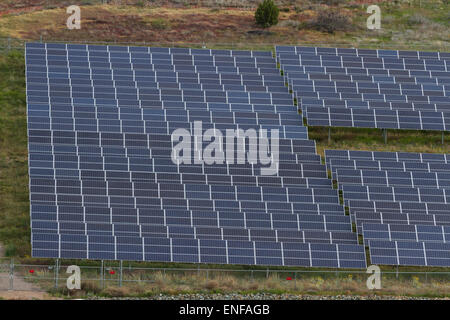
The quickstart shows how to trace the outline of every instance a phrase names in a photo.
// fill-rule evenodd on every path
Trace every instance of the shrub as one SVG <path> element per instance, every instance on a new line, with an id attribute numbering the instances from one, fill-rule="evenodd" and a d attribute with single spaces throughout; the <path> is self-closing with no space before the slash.
<path id="1" fill-rule="evenodd" d="M 82 290 L 87 293 L 95 294 L 99 294 L 101 292 L 101 288 L 100 287 L 96 282 L 92 281 L 82 281 L 81 284 L 81 290 Z"/>
<path id="2" fill-rule="evenodd" d="M 219 286 L 218 282 L 214 280 L 208 280 L 210 281 L 206 282 L 205 287 L 206 289 L 211 290 L 216 290 Z"/>
<path id="3" fill-rule="evenodd" d="M 5 256 L 8 257 L 12 257 L 17 255 L 17 249 L 15 245 L 14 244 L 10 244 L 6 246 L 5 251 Z"/>
<path id="4" fill-rule="evenodd" d="M 160 18 L 156 18 L 150 22 L 151 28 L 155 30 L 166 30 L 169 26 L 167 22 L 164 19 Z"/>
<path id="5" fill-rule="evenodd" d="M 323 10 L 319 12 L 317 17 L 311 22 L 311 27 L 319 31 L 324 31 L 329 33 L 333 33 L 336 31 L 343 31 L 347 30 L 351 23 L 351 20 L 346 16 L 341 13 L 337 10 Z"/>
<path id="6" fill-rule="evenodd" d="M 409 26 L 420 25 L 426 24 L 430 22 L 427 18 L 419 14 L 415 14 L 407 16 L 406 20 L 406 24 Z"/>
<path id="7" fill-rule="evenodd" d="M 256 23 L 264 28 L 271 27 L 269 26 L 276 25 L 278 22 L 279 10 L 277 6 L 275 4 L 273 0 L 264 0 L 258 7 L 255 13 L 255 17 Z"/>

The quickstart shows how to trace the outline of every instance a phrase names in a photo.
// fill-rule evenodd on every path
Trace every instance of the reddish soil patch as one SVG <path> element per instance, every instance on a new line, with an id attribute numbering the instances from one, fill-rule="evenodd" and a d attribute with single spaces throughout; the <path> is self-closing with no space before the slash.
<path id="1" fill-rule="evenodd" d="M 253 15 L 215 13 L 183 14 L 153 14 L 142 16 L 127 14 L 114 14 L 104 9 L 95 8 L 97 10 L 85 10 L 80 30 L 69 30 L 65 28 L 55 29 L 44 26 L 30 29 L 22 37 L 30 39 L 39 39 L 41 35 L 46 39 L 68 41 L 127 42 L 149 42 L 158 43 L 183 41 L 184 42 L 200 42 L 205 41 L 224 42 L 229 38 L 229 42 L 238 41 L 249 30 L 256 28 Z M 54 19 L 58 24 L 65 25 L 66 16 L 62 14 Z"/>

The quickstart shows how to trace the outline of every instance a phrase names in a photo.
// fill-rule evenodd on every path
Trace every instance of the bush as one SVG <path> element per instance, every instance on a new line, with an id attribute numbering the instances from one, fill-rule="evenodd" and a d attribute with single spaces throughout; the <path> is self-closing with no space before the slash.
<path id="1" fill-rule="evenodd" d="M 264 0 L 258 7 L 255 13 L 255 19 L 257 24 L 264 28 L 271 27 L 269 26 L 276 25 L 278 22 L 279 10 L 277 6 L 275 4 L 273 0 Z"/>
<path id="2" fill-rule="evenodd" d="M 415 14 L 407 16 L 406 20 L 406 24 L 409 26 L 420 25 L 426 24 L 430 22 L 427 18 L 419 14 Z"/>
<path id="3" fill-rule="evenodd" d="M 351 20 L 346 16 L 342 14 L 337 10 L 321 10 L 315 20 L 314 19 L 311 24 L 311 27 L 319 31 L 324 31 L 329 33 L 333 33 L 336 31 L 346 31 L 351 24 Z"/>
<path id="4" fill-rule="evenodd" d="M 168 24 L 164 19 L 160 18 L 156 18 L 150 22 L 151 28 L 155 30 L 164 30 L 168 29 L 169 25 Z"/>

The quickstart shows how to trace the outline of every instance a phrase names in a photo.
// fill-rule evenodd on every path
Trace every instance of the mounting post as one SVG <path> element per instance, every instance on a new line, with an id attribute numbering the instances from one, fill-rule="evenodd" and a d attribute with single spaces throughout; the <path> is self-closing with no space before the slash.
<path id="1" fill-rule="evenodd" d="M 124 261 L 120 260 L 120 264 L 119 277 L 119 287 L 122 287 L 123 275 L 123 262 Z"/>
<path id="2" fill-rule="evenodd" d="M 14 259 L 11 259 L 10 264 L 10 272 L 9 276 L 10 280 L 9 290 L 14 290 Z"/>
<path id="3" fill-rule="evenodd" d="M 444 144 L 444 131 L 442 131 L 441 142 L 443 146 Z"/>
<path id="4" fill-rule="evenodd" d="M 387 129 L 383 129 L 383 131 L 384 143 L 387 144 Z"/>
<path id="5" fill-rule="evenodd" d="M 328 127 L 328 145 L 332 144 L 331 143 L 331 127 Z"/>
<path id="6" fill-rule="evenodd" d="M 54 265 L 55 271 L 54 269 L 55 278 L 55 282 L 54 285 L 56 290 L 58 288 L 59 274 L 59 259 L 56 259 L 55 262 L 55 267 Z"/>
<path id="7" fill-rule="evenodd" d="M 105 283 L 104 276 L 104 260 L 101 260 L 101 288 L 104 289 L 104 281 Z"/>

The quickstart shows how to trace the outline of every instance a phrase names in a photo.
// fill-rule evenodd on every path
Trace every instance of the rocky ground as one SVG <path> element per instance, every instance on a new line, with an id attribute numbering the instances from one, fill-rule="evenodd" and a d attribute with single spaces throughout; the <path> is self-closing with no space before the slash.
<path id="1" fill-rule="evenodd" d="M 137 300 L 141 299 L 152 300 L 450 300 L 450 298 L 436 298 L 418 297 L 396 296 L 379 296 L 375 295 L 367 296 L 339 295 L 332 296 L 322 295 L 303 295 L 281 294 L 267 294 L 263 293 L 259 294 L 192 294 L 170 295 L 163 295 L 141 298 L 134 298 L 126 297 L 116 298 L 94 297 L 88 299 L 101 300 L 108 300 L 112 299 L 117 300 Z"/>

